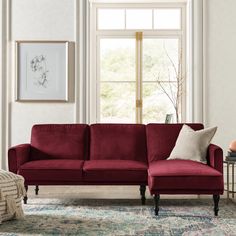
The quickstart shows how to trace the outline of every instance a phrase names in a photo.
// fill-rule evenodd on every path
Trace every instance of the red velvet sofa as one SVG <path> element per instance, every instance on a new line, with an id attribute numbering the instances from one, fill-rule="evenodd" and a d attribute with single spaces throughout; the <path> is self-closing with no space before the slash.
<path id="1" fill-rule="evenodd" d="M 30 144 L 24 144 L 9 148 L 8 154 L 9 170 L 15 173 L 22 175 L 25 179 L 25 186 L 27 191 L 29 185 L 36 185 L 35 191 L 37 195 L 39 190 L 38 185 L 139 185 L 142 204 L 145 204 L 145 193 L 147 184 L 151 194 L 154 195 L 155 203 L 155 214 L 158 215 L 160 194 L 212 194 L 214 201 L 214 211 L 216 216 L 218 212 L 219 195 L 223 193 L 223 158 L 222 149 L 212 144 L 209 147 L 207 159 L 208 161 L 207 165 L 193 161 L 179 160 L 166 160 L 174 146 L 179 133 L 183 124 L 150 124 L 146 125 L 136 124 L 95 124 L 91 125 L 81 124 L 57 124 L 53 125 L 35 125 L 32 129 L 31 140 Z M 203 124 L 187 124 L 196 130 L 203 129 Z M 25 197 L 23 202 L 27 203 L 27 197 Z"/>

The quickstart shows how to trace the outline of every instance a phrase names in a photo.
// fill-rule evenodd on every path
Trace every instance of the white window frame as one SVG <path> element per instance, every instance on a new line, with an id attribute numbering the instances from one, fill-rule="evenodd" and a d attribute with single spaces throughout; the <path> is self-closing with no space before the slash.
<path id="1" fill-rule="evenodd" d="M 188 88 L 191 93 L 189 96 L 189 103 L 187 104 L 189 111 L 190 111 L 188 115 L 187 120 L 193 122 L 205 123 L 205 117 L 207 113 L 206 106 L 206 58 L 206 21 L 206 1 L 202 0 L 188 0 L 188 29 L 189 33 L 187 43 L 188 41 L 188 47 L 187 60 L 189 61 L 188 68 L 189 77 L 191 78 L 189 81 Z"/>
<path id="2" fill-rule="evenodd" d="M 100 82 L 98 77 L 97 79 L 99 68 L 97 68 L 99 52 L 97 51 L 99 47 L 98 42 L 99 38 L 116 37 L 126 37 L 135 38 L 135 33 L 138 31 L 143 31 L 145 38 L 160 38 L 164 37 L 175 38 L 179 37 L 179 42 L 183 43 L 178 47 L 183 49 L 182 54 L 183 54 L 182 63 L 182 73 L 186 73 L 186 12 L 186 3 L 182 2 L 177 3 L 140 3 L 136 4 L 124 3 L 94 3 L 90 5 L 91 12 L 90 16 L 90 65 L 93 65 L 90 68 L 90 99 L 89 110 L 90 112 L 89 123 L 95 123 L 99 122 L 99 98 L 99 86 Z M 106 9 L 104 8 L 127 9 L 129 8 L 134 9 L 140 9 L 138 8 L 146 9 L 164 8 L 172 9 L 181 8 L 181 29 L 169 29 L 151 30 L 147 29 L 141 30 L 118 30 L 97 30 L 97 12 L 98 8 Z M 186 121 L 186 109 L 185 111 L 186 104 L 186 100 L 184 95 L 182 98 L 181 105 L 182 121 Z"/>
<path id="3" fill-rule="evenodd" d="M 202 0 L 168 0 L 168 2 L 187 2 L 187 51 L 186 56 L 187 65 L 188 83 L 186 84 L 188 92 L 187 105 L 186 122 L 205 122 L 207 113 L 206 86 L 206 5 L 206 1 Z M 94 3 L 109 3 L 113 2 L 128 3 L 155 3 L 166 2 L 166 0 L 80 0 L 76 2 L 76 6 L 75 10 L 76 14 L 76 21 L 75 30 L 76 34 L 75 45 L 75 65 L 76 63 L 75 72 L 75 122 L 90 123 L 94 122 L 90 117 L 90 111 L 94 109 L 92 102 L 90 100 L 91 86 L 93 86 L 90 72 L 91 44 L 90 36 L 92 32 L 91 27 L 91 10 Z"/>

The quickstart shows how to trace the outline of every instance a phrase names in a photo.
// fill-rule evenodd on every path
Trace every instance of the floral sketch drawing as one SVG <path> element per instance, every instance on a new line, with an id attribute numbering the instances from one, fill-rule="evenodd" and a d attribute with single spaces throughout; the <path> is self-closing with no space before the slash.
<path id="1" fill-rule="evenodd" d="M 46 56 L 42 55 L 38 55 L 40 56 L 35 56 L 30 62 L 30 66 L 32 71 L 34 74 L 34 79 L 33 77 L 34 83 L 37 87 L 47 88 L 48 82 L 48 76 L 49 70 L 47 69 L 47 65 Z"/>

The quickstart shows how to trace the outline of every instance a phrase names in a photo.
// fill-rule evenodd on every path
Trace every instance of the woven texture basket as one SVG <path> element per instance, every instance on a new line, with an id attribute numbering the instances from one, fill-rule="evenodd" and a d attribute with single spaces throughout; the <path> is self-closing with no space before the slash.
<path id="1" fill-rule="evenodd" d="M 7 171 L 1 170 L 0 171 L 0 224 L 4 221 L 12 219 L 21 219 L 25 216 L 24 215 L 22 207 L 22 197 L 26 194 L 24 186 L 24 178 L 21 176 Z"/>

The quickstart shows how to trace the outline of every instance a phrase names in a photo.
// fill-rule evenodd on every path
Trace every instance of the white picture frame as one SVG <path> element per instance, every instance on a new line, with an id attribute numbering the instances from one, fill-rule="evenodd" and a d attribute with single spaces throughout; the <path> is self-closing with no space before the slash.
<path id="1" fill-rule="evenodd" d="M 16 101 L 68 101 L 68 41 L 16 41 Z"/>

